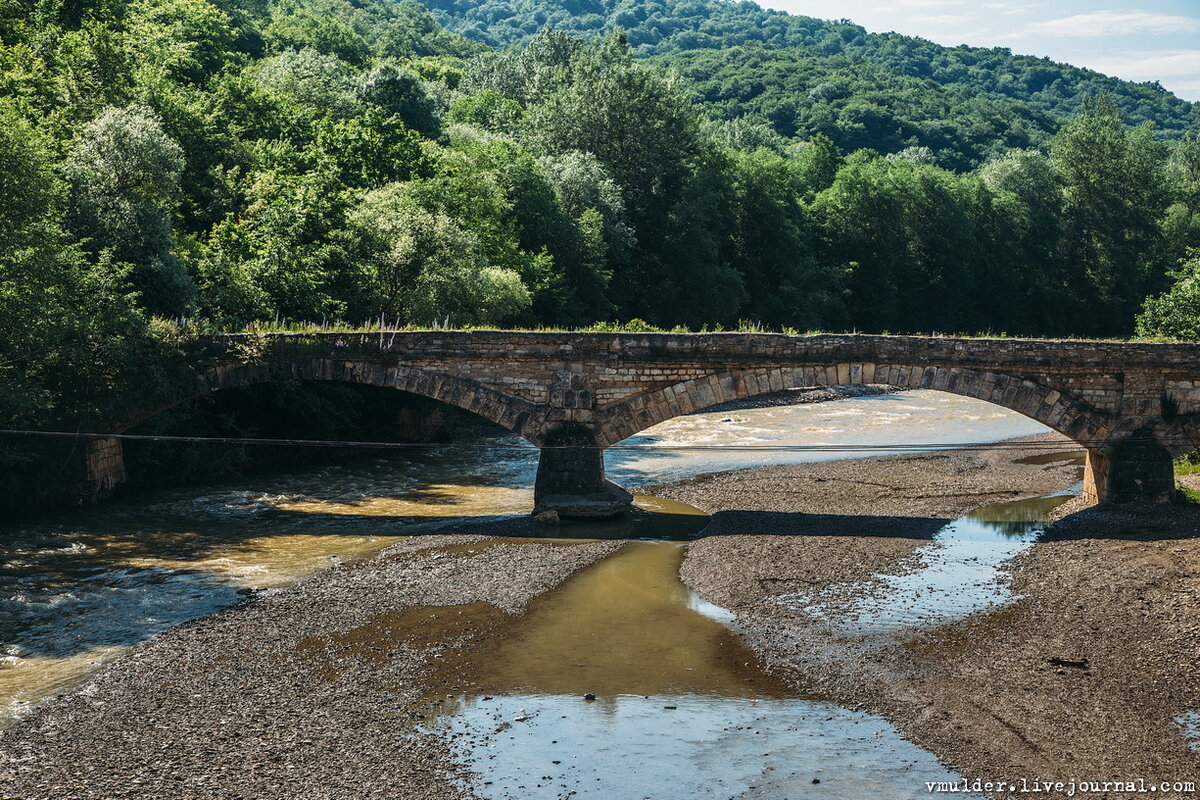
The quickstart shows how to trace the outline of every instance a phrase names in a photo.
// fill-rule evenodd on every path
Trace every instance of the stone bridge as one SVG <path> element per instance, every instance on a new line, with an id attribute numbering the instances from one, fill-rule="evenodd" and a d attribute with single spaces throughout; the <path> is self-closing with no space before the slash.
<path id="1" fill-rule="evenodd" d="M 236 334 L 203 339 L 201 364 L 167 396 L 131 399 L 104 430 L 118 434 L 176 404 L 213 391 L 279 380 L 336 381 L 394 388 L 463 408 L 519 435 L 542 449 L 535 491 L 537 508 L 579 516 L 612 514 L 629 506 L 630 495 L 604 478 L 603 449 L 664 420 L 717 404 L 786 388 L 875 383 L 938 390 L 984 400 L 1028 416 L 1073 439 L 1088 451 L 1086 491 L 1099 501 L 1170 500 L 1174 490 L 1172 459 L 1200 445 L 1200 345 L 1110 342 L 853 335 L 528 333 L 524 332 L 380 332 L 371 333 Z M 94 441 L 89 459 L 93 487 L 99 495 L 122 480 L 120 441 L 114 438 Z"/>

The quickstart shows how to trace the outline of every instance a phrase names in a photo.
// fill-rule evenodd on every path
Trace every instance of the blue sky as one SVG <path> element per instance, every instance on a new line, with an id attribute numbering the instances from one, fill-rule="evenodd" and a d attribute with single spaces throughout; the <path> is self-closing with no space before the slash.
<path id="1" fill-rule="evenodd" d="M 1100 72 L 1133 81 L 1158 80 L 1165 88 L 1188 100 L 1200 101 L 1200 0 L 1129 0 L 1130 5 L 1064 0 L 757 0 L 763 6 L 826 19 L 849 19 L 874 32 L 894 31 L 923 37 L 945 45 L 1005 46 L 1018 53 L 1037 55 L 1094 69 Z"/>

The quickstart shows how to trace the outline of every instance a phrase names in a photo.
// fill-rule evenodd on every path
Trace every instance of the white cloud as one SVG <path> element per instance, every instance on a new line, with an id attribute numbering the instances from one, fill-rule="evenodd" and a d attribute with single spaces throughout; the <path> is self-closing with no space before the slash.
<path id="1" fill-rule="evenodd" d="M 949 11 L 964 5 L 963 0 L 897 0 L 887 5 L 875 7 L 873 11 L 878 14 L 893 15 L 898 11 L 905 15 L 911 12 L 926 12 Z"/>
<path id="2" fill-rule="evenodd" d="M 1041 3 L 1034 3 L 1026 4 L 1010 2 L 984 2 L 981 7 L 1006 16 L 1012 16 L 1028 14 L 1031 11 L 1041 7 Z"/>
<path id="3" fill-rule="evenodd" d="M 1163 14 L 1141 10 L 1125 9 L 1111 9 L 1029 24 L 1025 33 L 1070 37 L 1088 37 L 1137 34 L 1172 34 L 1200 32 L 1200 18 Z"/>
<path id="4" fill-rule="evenodd" d="M 942 26 L 957 26 L 974 21 L 970 17 L 959 15 L 930 15 L 928 16 L 915 16 L 910 19 L 914 22 L 931 25 Z"/>
<path id="5" fill-rule="evenodd" d="M 1115 53 L 1107 57 L 1100 57 L 1089 60 L 1089 66 L 1097 71 L 1134 80 L 1152 80 L 1176 76 L 1200 78 L 1200 50 L 1175 50 L 1173 51 L 1127 51 Z M 1189 85 L 1185 82 L 1172 82 L 1184 86 Z"/>
<path id="6" fill-rule="evenodd" d="M 886 8 L 893 9 L 898 8 L 921 9 L 929 9 L 942 8 L 950 6 L 960 6 L 965 4 L 965 0 L 895 0 L 895 2 L 889 4 Z"/>

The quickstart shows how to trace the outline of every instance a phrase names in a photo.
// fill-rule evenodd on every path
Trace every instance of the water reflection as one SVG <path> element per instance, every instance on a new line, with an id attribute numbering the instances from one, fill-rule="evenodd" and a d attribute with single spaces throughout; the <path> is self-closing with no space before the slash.
<path id="1" fill-rule="evenodd" d="M 467 690 L 446 700 L 431 728 L 453 733 L 457 756 L 475 771 L 472 795 L 496 800 L 574 797 L 631 800 L 649 797 L 777 798 L 807 796 L 820 781 L 822 796 L 845 798 L 880 796 L 900 799 L 920 796 L 923 781 L 953 779 L 930 754 L 902 740 L 892 726 L 880 719 L 812 697 L 798 696 L 717 620 L 725 613 L 698 599 L 677 577 L 683 546 L 671 543 L 633 543 L 537 601 L 505 635 L 470 652 L 454 670 Z"/>
<path id="2" fill-rule="evenodd" d="M 283 586 L 334 563 L 367 557 L 407 536 L 436 531 L 467 519 L 525 515 L 531 507 L 537 452 L 513 436 L 495 440 L 504 450 L 449 446 L 348 465 L 251 478 L 231 485 L 153 493 L 97 508 L 47 515 L 35 523 L 3 530 L 0 557 L 0 726 L 39 698 L 60 690 L 124 648 L 181 622 L 206 615 L 239 599 L 239 591 Z M 982 402 L 933 392 L 914 391 L 891 397 L 854 398 L 833 403 L 695 415 L 673 420 L 641 434 L 638 440 L 659 443 L 809 444 L 1000 439 L 1044 430 L 1022 417 Z M 771 451 L 763 454 L 711 451 L 698 452 L 609 453 L 610 473 L 631 485 L 656 483 L 752 465 L 834 457 L 838 454 Z M 554 537 L 688 540 L 702 527 L 703 520 L 656 502 L 654 522 L 635 512 L 614 527 L 576 525 L 536 529 L 537 535 Z"/>

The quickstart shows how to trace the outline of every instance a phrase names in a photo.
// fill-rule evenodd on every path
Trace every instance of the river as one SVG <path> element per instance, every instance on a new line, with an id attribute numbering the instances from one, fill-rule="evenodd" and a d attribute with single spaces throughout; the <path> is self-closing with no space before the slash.
<path id="1" fill-rule="evenodd" d="M 738 646 L 726 627 L 730 616 L 690 593 L 677 578 L 681 544 L 703 526 L 703 516 L 689 523 L 686 510 L 642 497 L 642 512 L 615 526 L 580 526 L 576 536 L 646 539 L 585 571 L 539 601 L 523 621 L 524 647 L 510 647 L 480 672 L 478 691 L 453 698 L 436 724 L 461 734 L 460 758 L 481 767 L 476 793 L 484 797 L 558 797 L 560 791 L 605 798 L 655 796 L 684 780 L 696 784 L 688 796 L 782 797 L 837 771 L 855 770 L 874 788 L 947 776 L 931 755 L 900 739 L 887 722 L 770 684 L 752 656 L 727 658 Z M 124 649 L 180 622 L 206 615 L 237 601 L 245 591 L 276 589 L 341 561 L 367 557 L 391 544 L 464 518 L 524 514 L 531 505 L 536 450 L 503 438 L 504 450 L 449 446 L 341 466 L 256 477 L 233 484 L 145 494 L 96 508 L 52 514 L 4 532 L 0 554 L 0 726 L 26 713 L 41 699 L 62 691 Z M 675 481 L 714 471 L 863 455 L 871 452 L 752 450 L 754 446 L 985 443 L 1047 430 L 1035 422 L 990 404 L 937 392 L 915 391 L 822 403 L 691 415 L 664 423 L 626 441 L 662 449 L 609 452 L 609 476 L 630 487 Z M 944 621 L 1006 600 L 995 567 L 1035 536 L 1049 501 L 960 521 L 943 531 L 919 577 L 908 576 L 860 614 L 880 625 L 903 626 L 916 619 Z M 586 680 L 556 683 L 567 654 L 591 653 Z M 666 758 L 678 771 L 631 772 L 612 766 L 640 757 Z M 603 649 L 563 643 L 571 630 L 605 630 Z M 582 718 L 558 712 L 578 708 L 578 686 L 590 685 L 597 698 Z M 526 785 L 529 759 L 546 761 L 544 787 Z M 493 735 L 497 720 L 527 716 L 506 738 Z M 660 642 L 651 670 L 633 656 L 652 641 Z M 553 749 L 575 750 L 575 760 L 542 758 Z M 905 597 L 920 597 L 927 606 L 913 611 Z M 578 761 L 581 736 L 587 740 L 587 763 Z M 683 738 L 661 736 L 666 731 L 688 731 Z M 924 592 L 923 573 L 936 591 Z"/>

